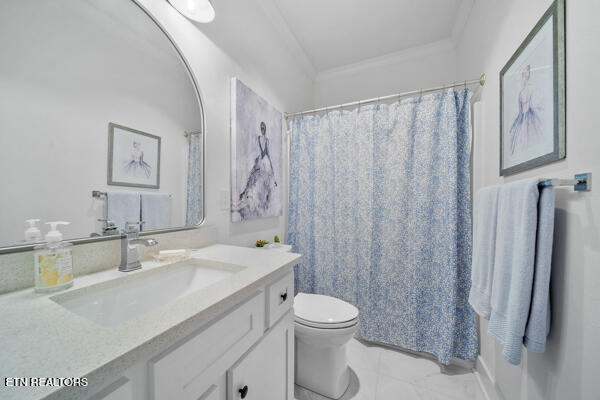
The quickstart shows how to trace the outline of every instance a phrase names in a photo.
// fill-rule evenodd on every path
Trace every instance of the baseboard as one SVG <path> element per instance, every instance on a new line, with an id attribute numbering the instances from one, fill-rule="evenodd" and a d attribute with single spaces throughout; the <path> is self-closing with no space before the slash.
<path id="1" fill-rule="evenodd" d="M 476 362 L 476 366 L 473 372 L 484 395 L 487 400 L 502 400 L 503 396 L 496 390 L 496 385 L 494 377 L 491 374 L 487 365 L 482 357 L 478 355 Z"/>

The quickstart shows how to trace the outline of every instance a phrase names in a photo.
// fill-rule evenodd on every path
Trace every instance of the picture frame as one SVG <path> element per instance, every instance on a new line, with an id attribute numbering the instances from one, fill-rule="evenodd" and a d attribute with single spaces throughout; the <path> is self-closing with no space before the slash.
<path id="1" fill-rule="evenodd" d="M 500 75 L 500 176 L 508 176 L 566 158 L 566 94 L 565 71 L 565 0 L 555 0 L 502 69 Z"/>
<path id="2" fill-rule="evenodd" d="M 107 185 L 160 189 L 160 167 L 161 137 L 132 128 L 110 122 L 108 128 L 108 160 Z"/>
<path id="3" fill-rule="evenodd" d="M 267 101 L 234 76 L 231 81 L 231 222 L 237 222 L 265 218 L 281 217 L 283 211 L 283 187 L 282 183 L 283 141 L 283 114 Z"/>

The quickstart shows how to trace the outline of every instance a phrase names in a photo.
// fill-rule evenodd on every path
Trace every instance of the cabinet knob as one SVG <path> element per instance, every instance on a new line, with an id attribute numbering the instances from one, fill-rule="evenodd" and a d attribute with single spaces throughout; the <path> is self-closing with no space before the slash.
<path id="1" fill-rule="evenodd" d="M 282 298 L 282 302 L 285 302 L 287 299 L 287 295 L 288 297 L 287 291 L 285 292 L 281 294 L 280 295 L 281 300 Z"/>
<path id="2" fill-rule="evenodd" d="M 243 400 L 245 398 L 248 392 L 248 387 L 246 384 L 244 387 L 238 390 L 240 394 L 240 396 Z"/>

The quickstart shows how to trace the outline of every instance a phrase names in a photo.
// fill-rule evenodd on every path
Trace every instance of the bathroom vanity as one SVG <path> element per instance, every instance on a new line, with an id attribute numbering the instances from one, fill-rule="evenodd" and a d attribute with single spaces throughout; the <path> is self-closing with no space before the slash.
<path id="1" fill-rule="evenodd" d="M 10 356 L 0 364 L 0 377 L 28 377 L 87 378 L 87 386 L 61 388 L 49 386 L 0 387 L 0 396 L 4 399 L 92 399 L 96 400 L 195 399 L 207 400 L 230 399 L 293 400 L 294 359 L 293 274 L 292 268 L 300 259 L 300 255 L 223 245 L 212 245 L 192 252 L 191 259 L 174 263 L 145 262 L 141 270 L 124 274 L 116 268 L 77 278 L 73 288 L 56 294 L 40 295 L 29 289 L 0 296 L 0 317 L 12 324 L 0 328 L 4 346 Z"/>

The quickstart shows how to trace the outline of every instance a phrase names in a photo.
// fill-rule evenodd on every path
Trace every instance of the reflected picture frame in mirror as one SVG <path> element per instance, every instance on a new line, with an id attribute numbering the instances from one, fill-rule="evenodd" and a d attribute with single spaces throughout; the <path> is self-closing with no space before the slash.
<path id="1" fill-rule="evenodd" d="M 108 127 L 108 158 L 107 185 L 156 189 L 160 189 L 160 165 L 161 137 L 111 122 Z"/>

